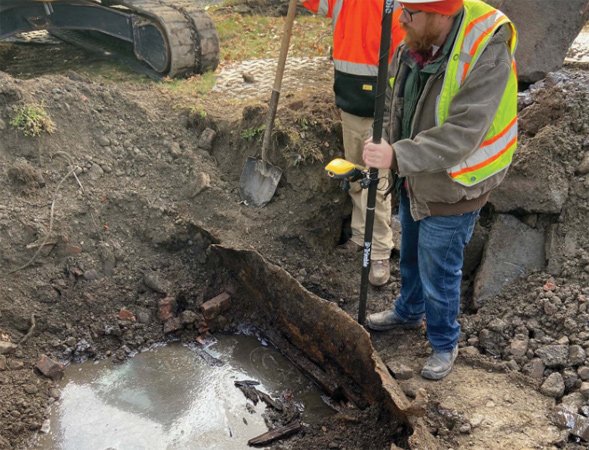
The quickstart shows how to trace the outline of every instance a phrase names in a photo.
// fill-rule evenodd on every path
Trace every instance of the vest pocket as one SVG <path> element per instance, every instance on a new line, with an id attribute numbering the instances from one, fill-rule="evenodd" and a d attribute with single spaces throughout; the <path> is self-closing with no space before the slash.
<path id="1" fill-rule="evenodd" d="M 336 98 L 336 105 L 344 111 L 350 114 L 363 117 L 372 117 L 374 114 L 374 109 L 376 89 L 376 77 L 354 75 L 341 72 L 336 70 L 334 80 L 334 90 Z"/>

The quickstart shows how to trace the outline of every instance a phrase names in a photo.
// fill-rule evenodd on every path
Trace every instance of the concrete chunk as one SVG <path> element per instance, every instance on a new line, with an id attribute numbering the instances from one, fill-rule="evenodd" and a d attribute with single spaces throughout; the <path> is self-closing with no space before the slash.
<path id="1" fill-rule="evenodd" d="M 17 345 L 10 342 L 4 341 L 0 341 L 0 355 L 4 354 L 8 354 L 12 353 L 16 350 L 17 346 Z"/>
<path id="2" fill-rule="evenodd" d="M 395 360 L 391 360 L 385 363 L 387 367 L 394 377 L 395 379 L 404 380 L 409 379 L 413 377 L 413 370 L 407 366 Z"/>
<path id="3" fill-rule="evenodd" d="M 529 227 L 511 215 L 498 215 L 496 220 L 492 227 L 487 245 L 485 249 L 480 267 L 475 278 L 473 298 L 474 307 L 479 308 L 488 299 L 493 297 L 499 293 L 503 287 L 517 278 L 535 270 L 540 270 L 545 267 L 544 233 Z"/>
<path id="4" fill-rule="evenodd" d="M 556 372 L 548 376 L 542 385 L 541 384 L 540 390 L 543 394 L 549 397 L 555 398 L 559 399 L 563 395 L 565 390 L 565 386 L 564 381 L 561 374 Z"/>
<path id="5" fill-rule="evenodd" d="M 514 211 L 524 211 L 528 213 L 559 214 L 563 207 L 568 196 L 569 185 L 565 177 L 559 175 L 558 180 L 553 180 L 547 182 L 544 171 L 537 171 L 535 176 L 530 177 L 529 174 L 520 174 L 514 171 L 509 174 L 501 185 L 491 193 L 489 202 L 492 203 L 498 213 L 506 213 Z"/>
<path id="6" fill-rule="evenodd" d="M 537 351 L 536 349 L 536 354 L 548 368 L 559 367 L 566 366 L 568 359 L 568 347 L 564 345 L 548 345 L 540 347 Z"/>
<path id="7" fill-rule="evenodd" d="M 545 77 L 547 73 L 557 70 L 562 66 L 568 50 L 589 18 L 589 2 L 585 0 L 489 0 L 490 4 L 501 9 L 515 24 L 520 38 L 515 56 L 518 64 L 518 76 L 521 81 L 528 82 L 535 82 Z"/>

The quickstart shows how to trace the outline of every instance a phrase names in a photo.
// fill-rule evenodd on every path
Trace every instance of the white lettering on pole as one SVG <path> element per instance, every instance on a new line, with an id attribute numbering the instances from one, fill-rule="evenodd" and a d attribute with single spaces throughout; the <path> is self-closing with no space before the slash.
<path id="1" fill-rule="evenodd" d="M 363 262 L 363 267 L 369 267 L 370 257 L 371 248 L 371 244 L 370 242 L 366 242 L 364 243 Z"/>

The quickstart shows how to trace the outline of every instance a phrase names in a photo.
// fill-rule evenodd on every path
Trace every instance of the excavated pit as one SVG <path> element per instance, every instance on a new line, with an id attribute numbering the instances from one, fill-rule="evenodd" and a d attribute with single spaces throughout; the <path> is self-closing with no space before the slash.
<path id="1" fill-rule="evenodd" d="M 207 272 L 220 294 L 198 306 L 190 301 L 186 292 L 181 292 L 173 298 L 163 292 L 159 296 L 160 341 L 173 344 L 164 348 L 144 347 L 142 353 L 128 352 L 87 366 L 71 364 L 58 387 L 61 399 L 52 407 L 52 416 L 29 445 L 33 448 L 105 448 L 154 442 L 162 448 L 173 444 L 192 448 L 200 442 L 208 448 L 247 448 L 248 439 L 299 421 L 302 428 L 275 441 L 282 448 L 303 448 L 322 443 L 320 435 L 339 422 L 345 443 L 362 446 L 367 439 L 371 448 L 437 449 L 439 445 L 421 419 L 410 415 L 411 405 L 372 346 L 369 334 L 339 307 L 309 292 L 285 270 L 267 261 L 258 252 L 219 245 L 211 233 L 192 225 L 183 231 L 176 230 L 164 245 L 158 248 L 163 260 L 191 258 L 195 266 Z M 303 403 L 302 415 L 295 418 L 268 406 L 253 406 L 232 383 L 240 380 L 254 380 L 272 398 L 296 408 Z M 245 356 L 260 350 L 260 342 L 272 345 L 280 355 L 267 353 L 288 375 L 279 381 L 262 360 Z M 205 320 L 194 324 L 186 323 L 187 311 L 201 311 Z M 135 323 L 135 318 L 120 311 L 119 322 L 123 331 Z M 157 294 L 159 280 L 147 278 L 143 282 Z M 76 349 L 70 356 L 73 361 L 87 359 Z M 181 342 L 194 351 L 182 352 L 173 342 Z M 257 336 L 257 344 L 245 341 L 244 333 Z M 96 345 L 108 345 L 108 332 Z M 190 280 L 176 279 L 179 286 L 190 285 Z M 216 336 L 220 338 L 220 347 L 211 346 Z M 221 392 L 221 396 L 210 396 L 210 391 Z M 262 419 L 265 410 L 270 412 Z"/>

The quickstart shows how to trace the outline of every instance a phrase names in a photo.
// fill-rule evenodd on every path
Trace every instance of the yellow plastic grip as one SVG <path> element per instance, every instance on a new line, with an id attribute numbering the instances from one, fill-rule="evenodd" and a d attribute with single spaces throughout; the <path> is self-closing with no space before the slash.
<path id="1" fill-rule="evenodd" d="M 357 170 L 363 170 L 362 166 L 358 166 L 353 163 L 342 158 L 336 158 L 330 162 L 326 165 L 325 169 L 329 177 L 336 178 L 347 178 L 354 174 Z"/>

